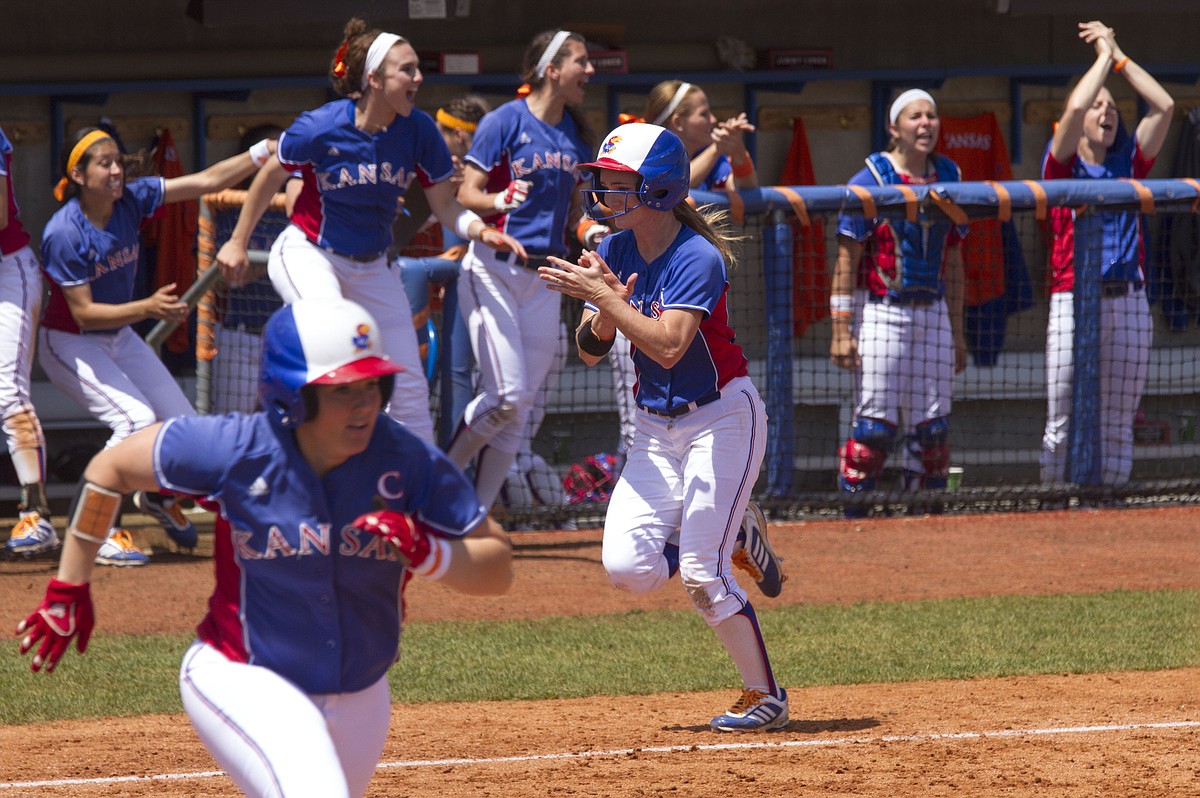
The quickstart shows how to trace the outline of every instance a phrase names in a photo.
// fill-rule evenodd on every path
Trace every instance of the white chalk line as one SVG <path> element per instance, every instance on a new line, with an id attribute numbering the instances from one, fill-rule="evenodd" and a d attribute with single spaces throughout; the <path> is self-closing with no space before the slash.
<path id="1" fill-rule="evenodd" d="M 380 763 L 376 769 L 439 767 L 455 765 L 483 765 L 623 756 L 642 753 L 663 754 L 709 751 L 830 747 L 882 743 L 928 742 L 948 740 L 997 739 L 1016 737 L 1199 728 L 1200 721 L 1161 722 L 986 731 L 870 736 L 775 741 L 763 740 L 710 744 L 692 744 L 567 752 L 484 758 L 454 758 L 430 760 L 414 760 Z M 0 782 L 0 789 L 27 789 L 32 788 L 206 779 L 226 775 L 222 770 L 201 772 L 77 779 L 65 779 L 19 782 Z"/>

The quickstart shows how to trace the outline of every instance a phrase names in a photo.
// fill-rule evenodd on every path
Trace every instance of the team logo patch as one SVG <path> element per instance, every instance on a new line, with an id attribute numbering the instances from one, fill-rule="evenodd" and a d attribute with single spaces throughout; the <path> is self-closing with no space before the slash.
<path id="1" fill-rule="evenodd" d="M 364 323 L 359 323 L 356 328 L 356 333 L 352 339 L 353 344 L 358 351 L 367 350 L 370 345 L 370 328 L 368 324 Z"/>
<path id="2" fill-rule="evenodd" d="M 601 153 L 605 155 L 610 153 L 622 139 L 622 137 L 618 135 L 613 135 L 601 146 Z"/>

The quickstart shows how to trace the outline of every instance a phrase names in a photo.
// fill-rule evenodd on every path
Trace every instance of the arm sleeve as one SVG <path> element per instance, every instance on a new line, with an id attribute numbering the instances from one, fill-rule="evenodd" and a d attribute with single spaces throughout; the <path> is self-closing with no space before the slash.
<path id="1" fill-rule="evenodd" d="M 428 457 L 428 477 L 425 490 L 415 515 L 439 535 L 450 538 L 461 538 L 481 522 L 486 515 L 486 510 L 480 502 L 472 484 L 446 457 L 442 452 L 431 446 L 425 446 Z"/>
<path id="2" fill-rule="evenodd" d="M 163 487 L 173 491 L 195 495 L 206 495 L 217 492 L 222 484 L 228 468 L 234 461 L 241 435 L 241 429 L 236 416 L 186 416 L 168 420 L 160 430 L 154 444 L 154 469 L 156 478 Z"/>
<path id="3" fill-rule="evenodd" d="M 312 152 L 313 141 L 315 137 L 314 122 L 311 112 L 305 112 L 298 117 L 286 131 L 280 135 L 277 145 L 277 156 L 283 166 L 290 171 L 294 171 L 304 165 L 313 161 Z"/>
<path id="4" fill-rule="evenodd" d="M 423 112 L 414 111 L 419 129 L 419 140 L 422 148 L 418 154 L 418 177 L 422 186 L 427 187 L 450 178 L 454 171 L 453 164 L 449 150 L 433 119 Z"/>

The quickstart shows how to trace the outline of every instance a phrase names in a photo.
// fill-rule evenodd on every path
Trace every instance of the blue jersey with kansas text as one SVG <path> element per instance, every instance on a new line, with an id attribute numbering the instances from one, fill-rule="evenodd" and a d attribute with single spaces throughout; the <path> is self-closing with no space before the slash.
<path id="1" fill-rule="evenodd" d="M 43 230 L 42 261 L 50 282 L 50 297 L 41 324 L 47 328 L 76 333 L 80 332 L 67 304 L 61 288 L 89 284 L 94 303 L 121 304 L 132 300 L 140 247 L 139 229 L 142 222 L 163 205 L 166 181 L 160 177 L 146 177 L 127 182 L 121 197 L 114 204 L 111 217 L 103 230 L 97 228 L 84 216 L 77 197 L 70 200 L 52 216 Z M 113 332 L 100 330 L 88 332 Z"/>
<path id="2" fill-rule="evenodd" d="M 299 170 L 303 183 L 291 220 L 315 244 L 342 254 L 360 256 L 385 252 L 392 243 L 391 227 L 398 212 L 398 201 L 415 177 L 425 188 L 449 178 L 454 169 L 450 153 L 431 116 L 416 109 L 407 117 L 398 116 L 385 130 L 372 135 L 354 126 L 355 102 L 344 98 L 300 115 L 281 136 L 278 145 L 278 158 L 287 170 Z"/>
<path id="3" fill-rule="evenodd" d="M 685 225 L 665 252 L 648 264 L 640 257 L 633 231 L 625 230 L 604 238 L 596 251 L 624 284 L 633 273 L 639 274 L 629 303 L 645 316 L 656 319 L 667 309 L 698 310 L 704 313 L 698 332 L 679 361 L 669 370 L 633 346 L 632 353 L 637 379 L 634 390 L 637 405 L 665 413 L 713 393 L 733 379 L 747 374 L 747 361 L 728 321 L 726 298 L 728 287 L 724 260 L 715 246 Z"/>
<path id="4" fill-rule="evenodd" d="M 486 516 L 471 484 L 442 453 L 381 413 L 367 449 L 319 478 L 298 450 L 293 433 L 260 413 L 177 418 L 163 424 L 154 446 L 154 470 L 159 483 L 169 490 L 212 497 L 228 524 L 218 523 L 214 547 L 216 586 L 198 635 L 231 659 L 268 667 L 310 693 L 336 693 L 362 690 L 377 681 L 397 658 L 403 612 L 402 591 L 407 574 L 393 544 L 350 526 L 358 516 L 382 508 L 410 514 L 447 537 L 461 537 Z"/>
<path id="5" fill-rule="evenodd" d="M 489 174 L 485 190 L 491 193 L 503 191 L 513 180 L 522 179 L 531 183 L 528 199 L 515 209 L 499 216 L 488 217 L 488 221 L 519 240 L 531 256 L 564 255 L 568 252 L 566 233 L 569 210 L 579 182 L 576 166 L 590 158 L 590 149 L 582 140 L 571 116 L 565 113 L 559 125 L 551 126 L 534 116 L 523 98 L 505 103 L 481 119 L 466 160 Z"/>

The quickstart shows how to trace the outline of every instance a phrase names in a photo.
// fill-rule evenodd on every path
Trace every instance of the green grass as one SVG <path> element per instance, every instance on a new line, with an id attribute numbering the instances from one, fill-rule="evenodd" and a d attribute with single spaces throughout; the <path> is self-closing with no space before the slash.
<path id="1" fill-rule="evenodd" d="M 1035 674 L 1166 669 L 1200 665 L 1200 591 L 1159 591 L 864 604 L 849 606 L 798 606 L 760 612 L 760 619 L 779 682 L 789 687 Z M 736 672 L 705 623 L 693 612 L 638 612 L 619 615 L 512 622 L 464 622 L 410 625 L 404 636 L 404 656 L 390 674 L 393 698 L 405 702 L 454 700 L 525 699 L 717 689 L 737 686 Z M 85 658 L 70 650 L 55 675 L 31 675 L 14 642 L 0 653 L 0 724 L 29 723 L 71 718 L 181 711 L 177 687 L 178 666 L 191 636 L 140 637 L 96 635 Z"/>

